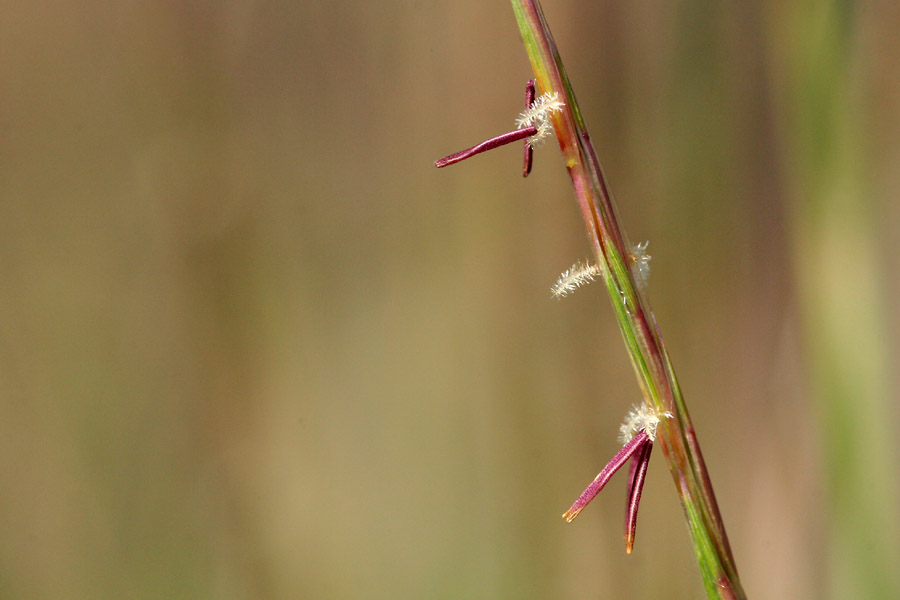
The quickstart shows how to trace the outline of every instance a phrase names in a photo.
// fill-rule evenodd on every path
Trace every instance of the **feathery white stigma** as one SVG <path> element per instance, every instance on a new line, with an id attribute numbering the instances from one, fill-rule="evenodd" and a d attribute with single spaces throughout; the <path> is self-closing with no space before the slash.
<path id="1" fill-rule="evenodd" d="M 644 241 L 633 246 L 632 253 L 632 273 L 636 281 L 641 288 L 645 288 L 648 282 L 650 274 L 650 264 L 651 256 L 646 252 L 648 247 L 649 241 Z"/>
<path id="2" fill-rule="evenodd" d="M 588 284 L 601 274 L 598 266 L 585 262 L 577 262 L 573 266 L 562 273 L 555 284 L 551 287 L 552 295 L 556 298 L 561 298 L 573 292 L 578 288 Z"/>
<path id="3" fill-rule="evenodd" d="M 547 92 L 536 99 L 530 108 L 521 113 L 516 120 L 516 125 L 518 129 L 533 126 L 537 128 L 537 133 L 529 139 L 529 143 L 533 146 L 545 140 L 552 134 L 553 130 L 552 124 L 550 120 L 552 113 L 561 111 L 564 104 L 559 98 L 557 92 L 551 93 Z"/>
<path id="4" fill-rule="evenodd" d="M 672 414 L 668 412 L 659 413 L 647 404 L 643 404 L 639 407 L 635 405 L 628 414 L 620 427 L 620 439 L 623 443 L 627 443 L 641 430 L 645 431 L 650 441 L 655 441 L 658 425 L 663 418 L 672 418 Z"/>

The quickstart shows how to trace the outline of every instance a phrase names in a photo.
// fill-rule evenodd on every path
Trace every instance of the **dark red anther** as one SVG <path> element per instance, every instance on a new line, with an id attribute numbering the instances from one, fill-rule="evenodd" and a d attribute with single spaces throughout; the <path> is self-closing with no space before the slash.
<path id="1" fill-rule="evenodd" d="M 434 162 L 434 166 L 440 168 L 454 164 L 477 154 L 526 138 L 533 136 L 537 133 L 537 128 L 533 126 L 529 126 L 509 132 L 487 140 L 477 145 L 472 147 L 447 156 Z"/>
<path id="2" fill-rule="evenodd" d="M 643 487 L 652 449 L 652 442 L 648 439 L 642 446 L 641 450 L 633 455 L 629 474 L 628 495 L 626 510 L 625 533 L 626 553 L 631 554 L 635 539 L 637 515 Z"/>
<path id="3" fill-rule="evenodd" d="M 616 454 L 566 512 L 562 516 L 567 522 L 571 522 L 602 489 L 616 471 L 620 468 L 633 456 L 639 455 L 649 440 L 647 433 L 642 429 Z"/>
<path id="4" fill-rule="evenodd" d="M 523 177 L 527 177 L 531 171 L 533 160 L 533 147 L 530 142 L 530 140 L 526 140 L 524 144 Z M 535 80 L 533 79 L 528 81 L 526 85 L 525 102 L 526 111 L 532 107 L 535 97 Z"/>

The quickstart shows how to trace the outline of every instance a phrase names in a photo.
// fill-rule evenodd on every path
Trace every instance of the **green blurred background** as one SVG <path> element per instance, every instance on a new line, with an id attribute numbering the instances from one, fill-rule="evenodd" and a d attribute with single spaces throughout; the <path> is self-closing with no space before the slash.
<path id="1" fill-rule="evenodd" d="M 617 478 L 573 526 L 559 516 L 617 448 L 617 424 L 640 394 L 601 285 L 556 303 L 548 292 L 558 273 L 590 252 L 567 177 L 553 143 L 538 150 L 534 175 L 522 181 L 518 144 L 438 172 L 432 160 L 510 128 L 521 106 L 528 66 L 508 2 L 252 2 L 60 2 L 0 2 L 0 598 L 107 598 L 695 598 L 704 595 L 680 508 L 661 455 L 650 468 L 634 555 L 623 552 L 624 481 Z M 595 2 L 548 0 L 544 6 L 632 240 L 650 239 L 652 301 L 697 427 L 746 589 L 752 598 L 899 598 L 898 341 L 900 186 L 900 4 L 893 2 Z"/>

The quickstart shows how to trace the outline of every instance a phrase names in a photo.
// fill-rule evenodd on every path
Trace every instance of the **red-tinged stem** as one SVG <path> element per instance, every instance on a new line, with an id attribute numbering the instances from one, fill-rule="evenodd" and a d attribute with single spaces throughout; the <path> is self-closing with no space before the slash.
<path id="1" fill-rule="evenodd" d="M 511 0 L 540 93 L 557 93 L 566 106 L 551 115 L 554 130 L 585 222 L 587 233 L 605 281 L 628 352 L 646 402 L 659 413 L 671 413 L 673 417 L 661 420 L 656 434 L 667 461 L 687 518 L 705 587 L 710 598 L 745 598 L 709 477 L 679 385 L 645 294 L 638 286 L 631 271 L 633 252 L 621 228 L 611 193 L 579 110 L 577 102 L 538 0 Z"/>

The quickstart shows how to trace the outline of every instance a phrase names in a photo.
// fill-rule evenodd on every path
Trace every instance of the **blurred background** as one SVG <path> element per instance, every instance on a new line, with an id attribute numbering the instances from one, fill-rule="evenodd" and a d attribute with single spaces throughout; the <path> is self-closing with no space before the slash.
<path id="1" fill-rule="evenodd" d="M 549 294 L 556 276 L 590 252 L 567 176 L 552 142 L 538 149 L 533 176 L 523 181 L 518 143 L 441 171 L 431 161 L 512 128 L 530 72 L 509 2 L 380 2 L 79 2 L 0 2 L 0 598 L 376 598 L 700 598 L 704 593 L 677 498 L 661 454 L 649 469 L 634 555 L 623 554 L 624 478 L 616 478 L 572 526 L 559 516 L 618 448 L 618 424 L 640 393 L 602 286 L 589 287 L 558 303 Z M 547 0 L 544 6 L 632 241 L 650 240 L 650 296 L 697 428 L 745 587 L 751 598 L 900 598 L 900 464 L 896 439 L 900 281 L 900 47 L 898 2 L 631 2 Z"/>

